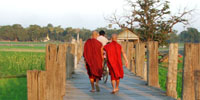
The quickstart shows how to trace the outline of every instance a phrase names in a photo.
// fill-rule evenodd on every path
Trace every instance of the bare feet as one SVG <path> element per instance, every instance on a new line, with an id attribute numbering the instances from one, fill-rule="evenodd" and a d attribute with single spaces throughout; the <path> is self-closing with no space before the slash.
<path id="1" fill-rule="evenodd" d="M 96 91 L 99 92 L 100 92 L 100 89 L 98 85 L 96 85 Z"/>
<path id="2" fill-rule="evenodd" d="M 96 91 L 94 90 L 90 90 L 91 93 L 92 91 L 92 93 Z"/>
<path id="3" fill-rule="evenodd" d="M 114 90 L 110 93 L 112 94 L 115 94 L 116 92 Z"/>
<path id="4" fill-rule="evenodd" d="M 119 89 L 115 89 L 115 92 L 119 92 Z"/>

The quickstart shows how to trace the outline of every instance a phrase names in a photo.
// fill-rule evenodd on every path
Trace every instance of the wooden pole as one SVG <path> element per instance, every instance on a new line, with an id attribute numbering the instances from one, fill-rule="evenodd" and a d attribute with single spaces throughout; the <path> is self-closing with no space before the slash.
<path id="1" fill-rule="evenodd" d="M 144 69 L 145 55 L 145 44 L 143 43 L 138 43 L 136 46 L 136 75 L 142 77 L 143 79 L 144 75 Z"/>
<path id="2" fill-rule="evenodd" d="M 55 44 L 49 44 L 46 52 L 47 52 L 46 59 L 46 66 L 47 88 L 47 100 L 62 100 L 63 97 L 65 93 L 65 87 L 66 75 L 63 73 L 66 73 L 65 66 L 66 68 L 66 45 L 63 44 L 58 46 Z"/>
<path id="3" fill-rule="evenodd" d="M 39 71 L 38 80 L 38 94 L 39 98 L 38 96 L 39 99 L 37 100 L 47 100 L 47 87 L 46 83 L 47 85 L 46 81 L 47 83 L 46 71 Z"/>
<path id="4" fill-rule="evenodd" d="M 169 51 L 169 64 L 168 68 L 167 83 L 166 82 L 167 89 L 167 95 L 172 97 L 177 98 L 176 83 L 177 85 L 177 73 L 178 57 L 178 43 L 172 43 L 174 44 L 170 44 Z"/>
<path id="5" fill-rule="evenodd" d="M 195 100 L 194 85 L 194 61 L 193 61 L 196 55 L 194 55 L 194 51 L 195 47 L 193 44 L 187 43 L 186 45 L 185 43 L 184 52 L 184 62 L 183 77 L 183 86 L 182 99 L 185 100 Z"/>
<path id="6" fill-rule="evenodd" d="M 132 56 L 132 60 L 130 61 L 131 63 L 131 72 L 135 74 L 136 72 L 136 63 L 135 65 L 136 52 L 135 43 L 133 43 Z"/>
<path id="7" fill-rule="evenodd" d="M 147 62 L 147 71 L 148 75 L 147 73 L 148 77 L 146 78 L 148 78 L 147 81 L 149 86 L 158 87 L 158 88 L 160 87 L 159 84 L 158 64 L 158 42 L 156 42 L 150 41 L 152 42 L 148 42 L 147 49 L 148 47 L 147 54 L 147 59 L 148 57 Z"/>
<path id="8" fill-rule="evenodd" d="M 195 83 L 195 100 L 200 100 L 200 70 L 196 70 L 198 71 L 195 71 L 194 75 Z"/>
<path id="9" fill-rule="evenodd" d="M 184 61 L 183 78 L 183 89 L 182 96 L 183 100 L 199 100 L 194 97 L 198 98 L 198 92 L 196 92 L 197 95 L 195 97 L 195 90 L 198 88 L 198 84 L 194 84 L 196 83 L 194 82 L 199 80 L 195 80 L 195 71 L 196 71 L 200 70 L 200 44 L 188 43 L 185 44 L 184 53 Z M 196 75 L 198 76 L 197 72 Z M 197 87 L 195 87 L 196 85 Z"/>
<path id="10" fill-rule="evenodd" d="M 38 93 L 38 73 L 40 72 L 36 71 L 27 71 L 27 87 L 28 91 L 27 89 L 28 93 L 28 100 L 38 100 L 39 99 L 38 96 L 39 98 Z"/>
<path id="11" fill-rule="evenodd" d="M 127 52 L 127 56 L 128 60 L 129 64 L 128 62 L 128 67 L 127 67 L 130 71 L 133 65 L 132 63 L 133 57 L 133 51 L 134 47 L 133 42 L 128 42 L 127 46 L 128 44 L 127 48 L 128 46 L 127 50 L 128 48 Z"/>
<path id="12" fill-rule="evenodd" d="M 121 43 L 122 49 L 124 50 L 125 54 L 127 54 L 126 51 L 127 53 L 126 48 L 126 42 L 124 41 L 122 42 Z M 122 61 L 123 65 L 125 65 L 125 60 L 123 58 Z"/>

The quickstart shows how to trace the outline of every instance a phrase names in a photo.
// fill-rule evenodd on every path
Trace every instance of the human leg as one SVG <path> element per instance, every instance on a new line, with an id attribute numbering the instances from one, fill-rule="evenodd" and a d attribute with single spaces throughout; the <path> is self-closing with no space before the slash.
<path id="1" fill-rule="evenodd" d="M 96 82 L 96 91 L 99 92 L 100 91 L 99 84 L 99 79 L 97 77 Z"/>
<path id="2" fill-rule="evenodd" d="M 94 83 L 94 79 L 92 78 L 90 78 L 90 81 L 92 89 L 91 92 L 95 92 Z"/>
<path id="3" fill-rule="evenodd" d="M 113 88 L 112 93 L 115 93 L 116 85 L 116 80 L 111 80 L 111 83 Z"/>
<path id="4" fill-rule="evenodd" d="M 117 79 L 116 82 L 116 90 L 114 91 L 119 91 L 119 87 L 120 79 Z"/>

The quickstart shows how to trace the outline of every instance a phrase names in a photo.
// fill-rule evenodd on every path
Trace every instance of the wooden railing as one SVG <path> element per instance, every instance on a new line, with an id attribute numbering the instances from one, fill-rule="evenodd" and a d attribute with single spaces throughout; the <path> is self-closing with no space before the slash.
<path id="1" fill-rule="evenodd" d="M 158 43 L 156 42 L 141 43 L 121 42 L 122 47 L 125 51 L 128 57 L 129 61 L 128 67 L 126 67 L 137 76 L 141 77 L 141 79 L 145 80 L 149 86 L 160 88 L 159 84 L 158 65 Z M 185 100 L 200 100 L 200 44 L 198 44 L 186 43 L 184 49 L 185 47 L 184 54 L 184 59 L 183 74 L 182 99 Z M 174 98 L 177 98 L 177 91 L 176 89 L 177 85 L 178 55 L 178 43 L 171 43 L 169 47 L 169 53 L 168 70 L 166 86 L 166 95 L 170 96 Z M 145 57 L 147 57 L 147 62 L 145 62 Z"/>
<path id="2" fill-rule="evenodd" d="M 39 71 L 35 70 L 31 71 L 27 71 L 27 78 L 28 96 L 28 100 L 63 100 L 63 96 L 65 95 L 66 83 L 66 79 L 67 79 L 71 78 L 73 73 L 74 73 L 75 66 L 80 59 L 80 58 L 82 55 L 82 41 L 81 44 L 76 43 L 58 44 L 60 45 L 52 44 L 48 44 L 46 47 L 46 66 L 45 71 Z M 75 59 L 77 59 L 76 61 L 75 63 Z M 78 47 L 78 48 L 76 47 L 77 45 Z"/>
<path id="3" fill-rule="evenodd" d="M 48 44 L 46 47 L 46 67 L 45 71 L 27 71 L 27 76 L 28 96 L 28 100 L 62 100 L 65 94 L 66 84 L 66 79 L 71 78 L 72 74 L 73 73 L 77 63 L 78 63 L 82 56 L 83 49 L 83 45 L 82 41 L 79 43 L 73 43 L 54 45 L 56 44 Z M 129 42 L 121 42 L 122 46 L 126 53 L 129 60 L 129 63 L 127 68 L 137 76 L 141 77 L 141 79 L 147 81 L 148 86 L 159 88 L 158 61 L 158 42 L 138 43 L 137 44 Z M 185 44 L 184 56 L 183 79 L 183 85 L 182 100 L 200 100 L 200 44 Z M 172 97 L 177 98 L 177 92 L 176 88 L 177 80 L 177 76 L 178 54 L 178 43 L 171 43 L 169 49 L 169 59 L 167 79 L 166 86 L 167 87 L 166 94 Z M 147 62 L 144 60 L 147 59 Z"/>

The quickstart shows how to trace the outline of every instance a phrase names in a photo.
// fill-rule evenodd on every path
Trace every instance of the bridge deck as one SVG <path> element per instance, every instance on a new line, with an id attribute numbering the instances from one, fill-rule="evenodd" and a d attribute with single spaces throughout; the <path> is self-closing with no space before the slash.
<path id="1" fill-rule="evenodd" d="M 111 94 L 112 88 L 110 81 L 109 79 L 105 85 L 101 80 L 100 83 L 100 92 L 98 92 L 92 93 L 88 91 L 91 89 L 88 77 L 84 66 L 84 62 L 82 61 L 81 61 L 78 66 L 78 67 L 75 72 L 75 73 L 72 78 L 72 79 L 67 80 L 66 89 L 66 94 L 64 98 L 64 100 L 176 100 L 172 98 L 166 96 L 164 92 L 159 89 L 153 88 L 154 87 L 149 87 L 146 85 L 146 82 L 140 79 L 131 73 L 126 69 L 124 69 L 125 75 L 124 79 L 121 80 L 120 85 L 120 90 L 119 92 L 115 94 Z"/>

